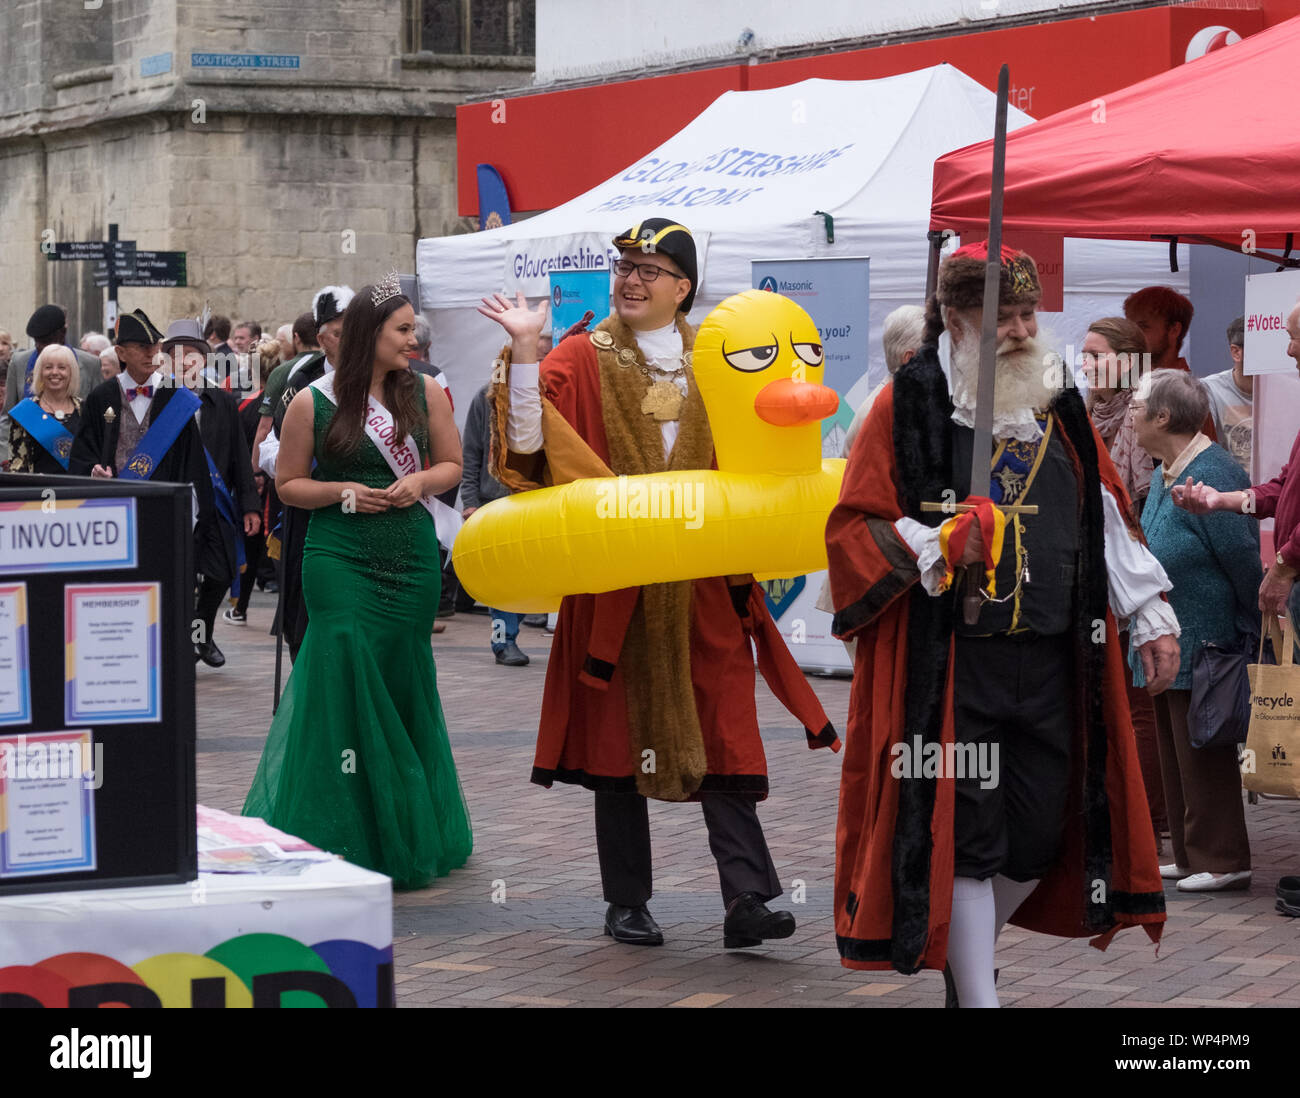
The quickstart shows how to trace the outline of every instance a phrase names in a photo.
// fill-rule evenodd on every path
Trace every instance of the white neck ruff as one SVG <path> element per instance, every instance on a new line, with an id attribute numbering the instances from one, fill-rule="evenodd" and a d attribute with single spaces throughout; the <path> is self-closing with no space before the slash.
<path id="1" fill-rule="evenodd" d="M 670 373 L 678 371 L 682 366 L 683 343 L 675 321 L 662 328 L 645 331 L 633 331 L 637 343 L 649 367 Z"/>

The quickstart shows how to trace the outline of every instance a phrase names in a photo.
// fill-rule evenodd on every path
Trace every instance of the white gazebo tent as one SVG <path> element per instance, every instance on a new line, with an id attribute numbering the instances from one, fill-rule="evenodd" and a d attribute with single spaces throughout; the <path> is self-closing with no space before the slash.
<path id="1" fill-rule="evenodd" d="M 522 291 L 533 300 L 548 295 L 550 266 L 586 267 L 610 261 L 610 237 L 647 216 L 670 216 L 693 229 L 701 252 L 701 281 L 691 318 L 697 323 L 722 299 L 751 286 L 752 259 L 870 256 L 870 370 L 844 396 L 855 405 L 885 373 L 879 337 L 883 318 L 900 303 L 921 303 L 924 294 L 932 165 L 944 153 L 987 139 L 992 135 L 995 96 L 951 65 L 940 66 L 872 81 L 809 80 L 776 89 L 724 93 L 674 137 L 619 174 L 559 207 L 502 229 L 418 241 L 417 266 L 422 307 L 433 328 L 432 361 L 446 372 L 461 420 L 475 391 L 487 380 L 503 334 L 473 308 L 485 293 Z M 1186 289 L 1186 275 L 1170 275 L 1165 244 L 1066 240 L 1064 313 L 1042 318 L 1061 346 L 1078 343 L 1092 318 L 1119 313 L 1124 295 L 1154 282 Z M 1012 107 L 1008 126 L 1016 128 L 1032 120 Z M 833 217 L 834 244 L 827 243 L 826 222 L 817 210 Z M 572 155 L 581 155 L 581 134 L 574 134 Z"/>

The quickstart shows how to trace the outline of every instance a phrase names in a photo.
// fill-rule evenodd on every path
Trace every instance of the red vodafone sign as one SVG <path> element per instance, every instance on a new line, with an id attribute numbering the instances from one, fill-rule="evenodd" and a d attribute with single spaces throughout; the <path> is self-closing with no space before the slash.
<path id="1" fill-rule="evenodd" d="M 1213 25 L 1198 30 L 1189 41 L 1185 54 L 1184 62 L 1190 62 L 1241 40 L 1241 35 L 1227 26 Z"/>

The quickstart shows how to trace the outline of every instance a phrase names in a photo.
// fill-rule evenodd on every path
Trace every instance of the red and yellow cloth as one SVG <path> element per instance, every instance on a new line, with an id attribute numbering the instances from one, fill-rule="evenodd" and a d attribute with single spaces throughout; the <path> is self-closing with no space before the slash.
<path id="1" fill-rule="evenodd" d="M 973 509 L 958 514 L 941 524 L 939 536 L 940 549 L 945 561 L 945 574 L 940 589 L 947 590 L 951 586 L 955 571 L 963 556 L 972 531 L 977 523 L 981 535 L 985 573 L 985 588 L 990 597 L 997 597 L 995 574 L 1002 550 L 1007 516 L 987 497 L 971 496 L 963 502 Z"/>

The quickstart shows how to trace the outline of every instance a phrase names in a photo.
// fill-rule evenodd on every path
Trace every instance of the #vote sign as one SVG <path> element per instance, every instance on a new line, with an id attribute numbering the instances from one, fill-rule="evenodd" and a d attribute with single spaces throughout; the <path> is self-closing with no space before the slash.
<path id="1" fill-rule="evenodd" d="M 1300 269 L 1246 276 L 1245 313 L 1244 372 L 1249 376 L 1268 374 L 1295 373 L 1295 361 L 1286 354 L 1289 339 L 1285 325 L 1286 318 L 1300 299 Z"/>

